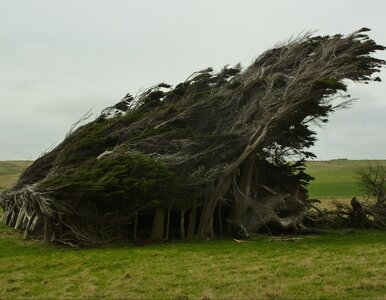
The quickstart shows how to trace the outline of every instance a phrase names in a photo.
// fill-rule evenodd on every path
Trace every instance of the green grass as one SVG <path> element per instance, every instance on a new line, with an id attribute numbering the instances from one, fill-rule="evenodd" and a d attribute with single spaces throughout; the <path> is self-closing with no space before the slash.
<path id="1" fill-rule="evenodd" d="M 0 298 L 136 298 L 165 298 L 169 299 L 202 298 L 359 298 L 367 297 L 380 298 L 386 296 L 386 260 L 384 254 L 386 250 L 386 233 L 373 231 L 359 233 L 343 236 L 339 235 L 311 236 L 285 241 L 263 237 L 240 243 L 232 240 L 225 240 L 194 242 L 168 242 L 138 247 L 125 244 L 120 244 L 90 249 L 66 249 L 54 246 L 45 247 L 34 241 L 23 241 L 21 235 L 8 228 L 0 227 Z"/>
<path id="2" fill-rule="evenodd" d="M 370 163 L 374 163 L 374 161 L 360 160 L 333 160 L 329 161 L 316 161 L 307 163 L 307 172 L 315 178 L 308 187 L 310 198 L 350 198 L 356 196 L 364 196 L 364 193 L 361 189 L 358 183 L 359 179 L 356 172 L 361 168 L 365 168 L 369 166 Z M 386 166 L 386 161 L 377 161 L 382 165 Z"/>

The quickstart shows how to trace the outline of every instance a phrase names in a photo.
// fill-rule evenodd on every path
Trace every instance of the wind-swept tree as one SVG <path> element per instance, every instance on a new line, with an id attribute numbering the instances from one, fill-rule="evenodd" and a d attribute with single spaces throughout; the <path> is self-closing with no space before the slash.
<path id="1" fill-rule="evenodd" d="M 378 71 L 385 61 L 372 57 L 373 52 L 385 49 L 373 41 L 366 33 L 368 29 L 364 28 L 349 35 L 319 36 L 306 35 L 275 47 L 262 54 L 247 68 L 225 66 L 219 73 L 210 68 L 194 73 L 183 82 L 173 87 L 163 83 L 150 88 L 134 98 L 129 95 L 116 105 L 108 108 L 95 120 L 75 130 L 56 148 L 39 159 L 26 170 L 15 187 L 2 195 L 0 202 L 4 210 L 4 223 L 22 229 L 28 234 L 45 235 L 47 239 L 76 242 L 98 242 L 112 240 L 132 230 L 137 234 L 158 239 L 166 236 L 183 237 L 212 237 L 216 234 L 248 235 L 264 228 L 298 229 L 304 227 L 303 221 L 308 216 L 306 183 L 312 178 L 304 172 L 304 160 L 314 156 L 308 149 L 316 142 L 315 132 L 309 126 L 316 122 L 326 122 L 331 113 L 348 102 L 347 85 L 349 81 L 359 82 L 380 81 L 372 75 Z"/>

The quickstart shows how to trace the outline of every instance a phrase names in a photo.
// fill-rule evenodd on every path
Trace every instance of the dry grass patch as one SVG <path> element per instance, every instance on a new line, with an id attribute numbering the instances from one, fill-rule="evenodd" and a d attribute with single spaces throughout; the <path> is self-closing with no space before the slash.
<path id="1" fill-rule="evenodd" d="M 328 197 L 330 198 L 325 198 L 319 199 L 321 203 L 317 203 L 317 207 L 318 207 L 321 209 L 325 209 L 330 210 L 335 209 L 337 204 L 350 205 L 351 199 L 352 198 L 345 197 L 347 198 L 332 197 Z"/>

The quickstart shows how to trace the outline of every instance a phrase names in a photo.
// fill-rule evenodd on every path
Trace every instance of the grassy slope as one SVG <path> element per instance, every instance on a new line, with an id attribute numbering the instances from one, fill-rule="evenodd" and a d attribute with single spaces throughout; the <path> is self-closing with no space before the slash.
<path id="1" fill-rule="evenodd" d="M 254 240 L 239 243 L 232 240 L 224 240 L 205 242 L 174 242 L 137 247 L 125 245 L 115 245 L 101 248 L 76 250 L 53 247 L 44 247 L 34 241 L 23 242 L 20 235 L 9 229 L 0 226 L 0 298 L 78 298 L 82 297 L 95 298 L 221 298 L 329 298 L 384 297 L 386 293 L 386 260 L 384 256 L 386 249 L 386 232 L 362 232 L 345 236 L 333 235 L 304 237 L 298 240 L 287 241 L 271 240 L 267 237 L 260 237 Z"/>
<path id="2" fill-rule="evenodd" d="M 27 167 L 31 164 L 31 161 L 0 161 L 0 192 L 11 187 L 15 184 L 21 172 Z"/>
<path id="3" fill-rule="evenodd" d="M 307 171 L 316 179 L 308 186 L 310 197 L 313 198 L 350 198 L 354 196 L 363 196 L 363 192 L 358 184 L 358 179 L 357 174 L 358 169 L 368 167 L 370 163 L 374 163 L 374 161 L 360 160 L 333 160 L 331 161 L 326 161 L 320 162 L 316 161 L 307 163 Z M 379 163 L 386 166 L 386 161 L 382 159 Z"/>

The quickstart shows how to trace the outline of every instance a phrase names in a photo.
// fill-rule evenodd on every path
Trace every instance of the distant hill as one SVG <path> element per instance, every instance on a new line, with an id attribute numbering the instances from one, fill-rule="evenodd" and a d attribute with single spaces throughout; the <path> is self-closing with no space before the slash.
<path id="1" fill-rule="evenodd" d="M 4 190 L 12 187 L 16 182 L 21 173 L 33 162 L 31 161 L 26 161 L 22 160 L 24 161 L 0 161 L 0 192 Z"/>

